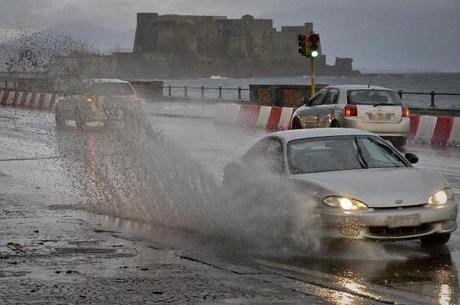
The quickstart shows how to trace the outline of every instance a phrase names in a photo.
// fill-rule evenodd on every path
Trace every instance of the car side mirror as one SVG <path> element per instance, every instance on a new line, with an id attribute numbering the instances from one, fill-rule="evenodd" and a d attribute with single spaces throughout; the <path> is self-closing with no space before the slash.
<path id="1" fill-rule="evenodd" d="M 418 156 L 412 153 L 407 153 L 406 152 L 405 157 L 411 164 L 416 164 L 419 160 Z"/>

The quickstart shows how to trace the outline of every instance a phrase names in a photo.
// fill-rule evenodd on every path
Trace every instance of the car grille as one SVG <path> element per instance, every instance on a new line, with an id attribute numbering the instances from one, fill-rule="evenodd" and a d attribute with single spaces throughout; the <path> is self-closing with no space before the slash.
<path id="1" fill-rule="evenodd" d="M 378 210 L 383 210 L 406 209 L 414 209 L 422 207 L 427 205 L 427 203 L 422 203 L 424 204 L 420 204 L 405 206 L 401 206 L 379 207 L 373 207 L 373 209 Z"/>
<path id="2" fill-rule="evenodd" d="M 378 237 L 408 237 L 412 236 L 426 233 L 430 232 L 431 228 L 430 224 L 423 224 L 419 226 L 400 227 L 396 228 L 390 228 L 385 226 L 371 227 L 367 228 L 370 235 Z"/>

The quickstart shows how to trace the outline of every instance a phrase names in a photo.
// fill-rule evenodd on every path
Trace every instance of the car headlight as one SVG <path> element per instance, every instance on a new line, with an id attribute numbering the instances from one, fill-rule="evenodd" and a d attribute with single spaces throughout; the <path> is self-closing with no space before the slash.
<path id="1" fill-rule="evenodd" d="M 436 192 L 431 196 L 429 197 L 428 202 L 430 205 L 434 205 L 438 206 L 440 205 L 444 205 L 448 203 L 454 199 L 454 194 L 451 188 L 445 188 Z"/>
<path id="2" fill-rule="evenodd" d="M 369 207 L 366 204 L 358 200 L 350 198 L 337 196 L 330 196 L 323 199 L 323 202 L 327 205 L 331 207 L 338 208 L 345 210 L 365 210 Z"/>

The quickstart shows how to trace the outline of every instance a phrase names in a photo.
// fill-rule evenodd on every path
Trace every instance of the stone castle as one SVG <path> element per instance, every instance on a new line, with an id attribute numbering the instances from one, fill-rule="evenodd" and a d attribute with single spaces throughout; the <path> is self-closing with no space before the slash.
<path id="1" fill-rule="evenodd" d="M 154 13 L 138 13 L 133 53 L 115 53 L 103 56 L 69 57 L 58 59 L 58 64 L 67 73 L 76 73 L 81 67 L 85 67 L 84 75 L 96 75 L 106 77 L 144 78 L 167 77 L 171 78 L 186 77 L 208 77 L 212 75 L 218 75 L 236 77 L 286 75 L 307 75 L 309 66 L 307 60 L 298 53 L 297 36 L 313 31 L 313 23 L 306 23 L 302 26 L 283 26 L 280 31 L 275 30 L 271 19 L 256 19 L 247 14 L 240 19 L 228 19 L 224 16 L 161 15 Z M 337 58 L 334 66 L 326 65 L 326 55 L 321 55 L 316 61 L 319 74 L 352 74 L 352 58 Z"/>

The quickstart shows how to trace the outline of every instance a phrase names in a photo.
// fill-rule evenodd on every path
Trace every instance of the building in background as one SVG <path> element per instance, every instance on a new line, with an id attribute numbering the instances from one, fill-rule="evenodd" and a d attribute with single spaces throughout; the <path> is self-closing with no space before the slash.
<path id="1" fill-rule="evenodd" d="M 307 75 L 309 66 L 307 60 L 298 53 L 297 35 L 308 33 L 313 30 L 313 23 L 306 23 L 302 26 L 283 26 L 279 32 L 273 26 L 273 21 L 269 19 L 256 19 L 250 15 L 245 15 L 240 19 L 228 19 L 224 16 L 159 15 L 155 13 L 138 13 L 136 31 L 132 53 L 117 52 L 107 56 L 79 56 L 58 58 L 53 68 L 63 75 L 78 74 L 83 77 L 88 76 L 97 77 L 150 78 L 208 77 L 212 75 L 221 75 L 235 77 L 245 77 L 265 75 Z M 326 55 L 321 55 L 317 60 L 318 74 L 343 74 L 360 73 L 352 70 L 352 58 L 337 58 L 334 66 L 326 65 Z"/>

